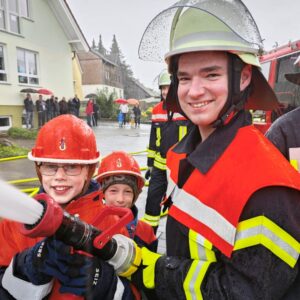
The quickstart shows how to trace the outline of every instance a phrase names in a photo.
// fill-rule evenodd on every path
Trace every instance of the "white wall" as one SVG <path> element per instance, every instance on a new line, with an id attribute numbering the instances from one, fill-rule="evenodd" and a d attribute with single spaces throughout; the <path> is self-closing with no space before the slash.
<path id="1" fill-rule="evenodd" d="M 0 31 L 0 43 L 4 44 L 6 49 L 6 58 L 5 62 L 8 70 L 8 84 L 0 84 L 0 110 L 2 105 L 23 105 L 24 94 L 18 92 L 23 88 L 29 87 L 18 83 L 17 66 L 17 53 L 16 49 L 19 47 L 28 50 L 38 52 L 38 64 L 39 86 L 35 86 L 31 85 L 30 87 L 35 88 L 43 87 L 52 90 L 56 96 L 60 97 L 65 96 L 68 98 L 73 96 L 72 54 L 71 50 L 66 37 L 63 31 L 50 8 L 45 0 L 31 0 L 31 9 L 32 21 L 27 19 L 20 19 L 21 31 L 21 36 L 15 35 Z"/>

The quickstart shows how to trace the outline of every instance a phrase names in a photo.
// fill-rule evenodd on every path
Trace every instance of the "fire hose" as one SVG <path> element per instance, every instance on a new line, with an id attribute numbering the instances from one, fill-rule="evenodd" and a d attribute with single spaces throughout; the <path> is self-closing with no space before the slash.
<path id="1" fill-rule="evenodd" d="M 104 218 L 110 215 L 114 215 L 119 217 L 119 221 L 114 224 L 106 230 L 102 231 L 95 227 L 82 221 L 77 217 L 63 210 L 60 205 L 56 203 L 53 199 L 46 194 L 38 194 L 35 198 L 39 203 L 43 205 L 43 213 L 39 220 L 34 224 L 21 224 L 20 232 L 26 236 L 33 238 L 42 236 L 47 237 L 53 236 L 57 239 L 72 247 L 76 250 L 80 250 L 98 257 L 106 261 L 113 266 L 118 275 L 126 277 L 134 273 L 137 269 L 141 262 L 141 249 L 136 245 L 132 239 L 120 234 L 114 234 L 132 220 L 133 216 L 131 210 L 126 208 L 112 207 L 105 207 L 91 223 L 96 224 Z"/>

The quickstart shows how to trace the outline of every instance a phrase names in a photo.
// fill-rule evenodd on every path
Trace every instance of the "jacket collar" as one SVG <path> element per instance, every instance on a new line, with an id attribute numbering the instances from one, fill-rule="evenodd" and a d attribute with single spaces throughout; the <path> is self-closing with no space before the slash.
<path id="1" fill-rule="evenodd" d="M 216 162 L 232 141 L 236 135 L 239 128 L 250 125 L 252 123 L 251 118 L 251 114 L 243 110 L 238 113 L 231 121 L 228 125 L 216 129 L 202 144 L 200 134 L 197 126 L 195 126 L 187 136 L 178 144 L 174 147 L 173 151 L 176 153 L 187 153 L 187 160 L 194 168 L 198 169 L 201 173 L 206 174 L 213 165 Z"/>

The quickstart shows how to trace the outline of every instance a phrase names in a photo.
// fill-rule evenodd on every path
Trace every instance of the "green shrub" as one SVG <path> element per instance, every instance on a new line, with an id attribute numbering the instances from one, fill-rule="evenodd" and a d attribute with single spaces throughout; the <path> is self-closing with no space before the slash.
<path id="1" fill-rule="evenodd" d="M 27 155 L 29 151 L 28 149 L 22 147 L 12 146 L 4 146 L 0 145 L 0 158 L 12 157 L 16 156 Z"/>
<path id="2" fill-rule="evenodd" d="M 37 130 L 30 130 L 22 128 L 11 127 L 8 131 L 8 135 L 13 138 L 28 139 L 36 139 L 37 134 Z"/>

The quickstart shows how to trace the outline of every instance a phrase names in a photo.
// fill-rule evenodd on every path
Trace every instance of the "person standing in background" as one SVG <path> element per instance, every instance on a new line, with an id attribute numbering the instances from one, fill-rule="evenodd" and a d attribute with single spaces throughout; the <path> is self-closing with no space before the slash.
<path id="1" fill-rule="evenodd" d="M 100 109 L 99 104 L 98 104 L 96 99 L 93 99 L 93 112 L 94 110 L 93 118 L 94 124 L 92 125 L 97 126 L 98 126 L 98 120 L 100 113 Z"/>
<path id="2" fill-rule="evenodd" d="M 87 103 L 86 109 L 85 111 L 87 118 L 87 123 L 91 128 L 93 125 L 93 112 L 94 114 L 93 105 L 93 99 L 89 99 Z"/>
<path id="3" fill-rule="evenodd" d="M 127 120 L 126 117 L 127 119 L 127 114 L 129 111 L 128 105 L 129 104 L 125 103 L 120 105 L 120 109 L 123 115 L 123 124 L 122 124 L 125 128 Z"/>
<path id="4" fill-rule="evenodd" d="M 59 106 L 58 97 L 55 97 L 54 100 L 54 117 L 56 117 L 60 115 L 60 108 Z"/>
<path id="5" fill-rule="evenodd" d="M 300 107 L 299 107 L 289 112 L 288 112 L 277 119 L 275 121 L 271 126 L 266 133 L 266 136 L 279 150 L 290 162 L 300 173 Z M 290 74 L 285 74 L 286 79 L 295 84 L 300 86 L 300 73 L 294 73 Z"/>
<path id="6" fill-rule="evenodd" d="M 80 100 L 77 95 L 76 93 L 74 97 L 72 100 L 74 107 L 74 111 L 76 116 L 79 117 L 80 111 L 80 104 L 81 106 Z"/>
<path id="7" fill-rule="evenodd" d="M 53 96 L 52 94 L 50 98 L 46 100 L 47 116 L 47 121 L 49 121 L 53 119 L 55 115 L 54 116 L 55 108 L 54 99 L 54 95 Z"/>
<path id="8" fill-rule="evenodd" d="M 65 97 L 61 97 L 63 98 L 59 101 L 59 107 L 60 115 L 65 114 L 69 113 L 68 112 L 68 104 Z"/>
<path id="9" fill-rule="evenodd" d="M 149 143 L 148 150 L 148 158 L 147 163 L 148 169 L 145 175 L 146 179 L 150 179 L 146 203 L 145 214 L 143 218 L 144 221 L 151 225 L 155 233 L 158 229 L 161 212 L 161 203 L 164 199 L 167 188 L 166 157 L 167 152 L 170 148 L 184 137 L 192 126 L 192 123 L 179 113 L 168 113 L 166 109 L 166 99 L 171 81 L 170 80 L 170 75 L 167 70 L 163 70 L 159 75 L 158 82 L 159 89 L 161 90 L 161 102 L 154 106 L 152 113 L 152 120 Z"/>
<path id="10" fill-rule="evenodd" d="M 33 118 L 34 104 L 30 93 L 27 93 L 26 98 L 24 100 L 24 105 L 26 114 L 25 118 L 26 124 L 26 128 L 29 129 L 33 129 Z"/>
<path id="11" fill-rule="evenodd" d="M 40 128 L 45 124 L 46 116 L 46 102 L 44 100 L 42 95 L 40 95 L 39 94 L 38 99 L 36 102 L 36 108 L 38 116 L 38 128 Z"/>
<path id="12" fill-rule="evenodd" d="M 135 122 L 135 128 L 136 128 L 140 127 L 141 111 L 139 104 L 136 104 L 133 109 Z"/>

